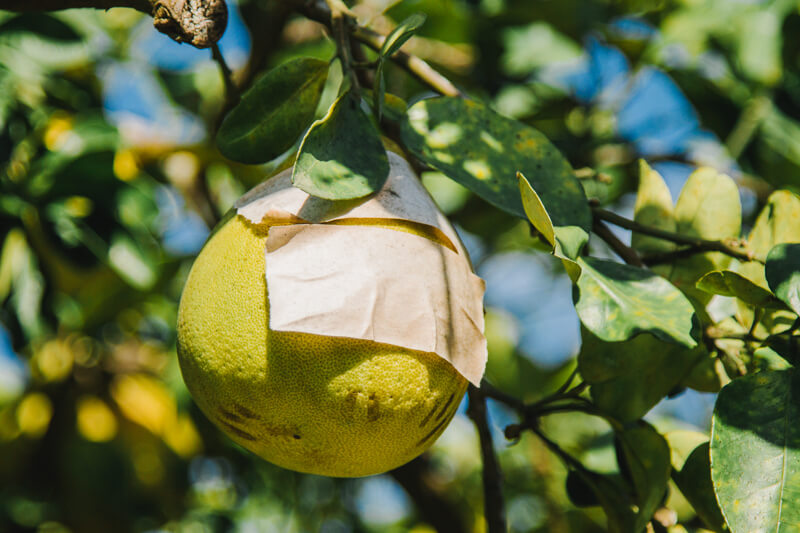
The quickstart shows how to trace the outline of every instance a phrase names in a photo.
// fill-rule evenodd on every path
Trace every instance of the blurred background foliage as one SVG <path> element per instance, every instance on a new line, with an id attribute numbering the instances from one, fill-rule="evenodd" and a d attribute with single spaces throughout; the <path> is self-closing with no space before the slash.
<path id="1" fill-rule="evenodd" d="M 152 28 L 151 20 L 129 9 L 0 15 L 0 530 L 53 532 L 164 531 L 388 532 L 483 531 L 480 464 L 476 431 L 460 414 L 428 454 L 394 473 L 365 479 L 339 480 L 292 473 L 270 465 L 232 444 L 201 415 L 183 386 L 175 355 L 175 322 L 180 291 L 192 261 L 212 227 L 238 196 L 261 180 L 277 165 L 243 166 L 222 158 L 212 141 L 224 108 L 224 83 L 210 53 L 172 42 Z M 353 6 L 361 21 L 384 33 L 412 12 L 426 12 L 428 22 L 406 46 L 495 110 L 539 128 L 560 148 L 578 171 L 589 197 L 621 214 L 631 215 L 640 156 L 663 175 L 675 197 L 694 166 L 707 164 L 731 175 L 739 184 L 746 232 L 773 188 L 800 190 L 800 7 L 796 0 L 402 0 L 366 0 Z M 581 338 L 567 279 L 548 254 L 535 251 L 528 224 L 495 209 L 438 173 L 428 172 L 421 178 L 445 213 L 456 223 L 487 286 L 488 379 L 500 389 L 531 402 L 554 390 L 573 370 Z M 515 417 L 490 401 L 490 415 L 504 476 L 509 526 L 513 532 L 604 531 L 604 517 L 597 507 L 579 508 L 568 499 L 565 467 L 531 434 L 509 443 L 501 432 Z M 231 19 L 220 49 L 244 85 L 266 68 L 301 54 L 330 59 L 335 48 L 318 24 L 294 15 L 278 0 L 244 0 L 230 5 Z M 617 470 L 612 434 L 605 423 L 577 412 L 546 418 L 548 433 L 592 470 L 605 473 Z M 646 416 L 676 448 L 691 450 L 707 427 L 714 394 L 677 390 Z M 387 90 L 413 103 L 427 90 L 392 64 L 387 66 Z M 694 511 L 674 489 L 667 502 L 686 529 L 695 530 Z M 594 256 L 611 253 L 592 242 Z"/>

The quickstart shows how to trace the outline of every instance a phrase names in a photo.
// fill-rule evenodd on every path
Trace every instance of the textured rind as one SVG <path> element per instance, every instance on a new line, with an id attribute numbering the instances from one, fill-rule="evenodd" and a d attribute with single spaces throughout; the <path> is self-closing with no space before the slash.
<path id="1" fill-rule="evenodd" d="M 453 416 L 468 384 L 447 361 L 435 355 L 367 341 L 296 333 L 269 331 L 264 253 L 267 230 L 249 224 L 240 216 L 232 217 L 212 235 L 192 268 L 181 299 L 178 321 L 178 355 L 185 382 L 196 402 L 207 416 L 237 443 L 279 466 L 303 472 L 340 477 L 365 476 L 390 470 L 416 457 L 434 442 Z"/>

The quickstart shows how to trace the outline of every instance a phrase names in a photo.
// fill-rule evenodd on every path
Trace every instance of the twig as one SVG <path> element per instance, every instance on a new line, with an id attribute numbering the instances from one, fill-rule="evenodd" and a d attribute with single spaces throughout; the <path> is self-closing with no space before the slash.
<path id="1" fill-rule="evenodd" d="M 445 96 L 460 97 L 465 96 L 452 82 L 437 72 L 423 60 L 399 50 L 390 58 L 397 63 L 421 81 L 437 92 Z M 376 51 L 380 50 L 386 37 L 368 28 L 358 25 L 353 22 L 351 28 L 351 35 L 356 39 Z M 329 9 L 322 8 L 318 3 L 304 5 L 299 8 L 300 12 L 310 19 L 321 23 L 332 28 L 332 15 Z"/>
<path id="2" fill-rule="evenodd" d="M 374 88 L 375 83 L 374 70 L 377 65 L 377 61 L 369 61 L 363 49 L 361 44 L 350 36 L 350 49 L 352 52 L 353 59 L 351 66 L 356 72 L 360 85 L 369 88 Z"/>
<path id="3" fill-rule="evenodd" d="M 5 0 L 2 4 L 1 9 L 15 11 L 49 11 L 73 8 L 86 8 L 109 9 L 115 7 L 126 7 L 136 9 L 153 16 L 155 28 L 178 42 L 188 43 L 198 48 L 208 48 L 221 38 L 227 25 L 228 13 L 225 0 L 198 0 L 190 2 L 185 0 Z"/>
<path id="4" fill-rule="evenodd" d="M 753 257 L 752 252 L 743 250 L 742 246 L 735 246 L 725 241 L 714 241 L 667 231 L 643 225 L 609 211 L 599 208 L 593 208 L 593 212 L 596 217 L 621 227 L 637 232 L 680 244 L 691 246 L 699 252 L 716 251 L 744 261 L 761 261 Z"/>
<path id="5" fill-rule="evenodd" d="M 225 89 L 225 108 L 229 109 L 236 105 L 240 100 L 240 96 L 238 88 L 232 78 L 232 72 L 226 62 L 217 44 L 216 43 L 211 46 L 212 56 L 214 60 L 218 63 L 223 78 Z"/>
<path id="6" fill-rule="evenodd" d="M 483 465 L 484 513 L 487 523 L 487 533 L 507 533 L 502 487 L 502 472 L 493 448 L 491 432 L 489 427 L 485 399 L 480 389 L 470 385 L 468 392 L 469 400 L 468 415 L 473 421 L 478 431 Z"/>
<path id="7" fill-rule="evenodd" d="M 348 7 L 340 0 L 325 0 L 330 14 L 330 28 L 336 44 L 337 54 L 341 62 L 343 74 L 350 80 L 352 93 L 358 97 L 360 89 L 358 78 L 352 65 L 354 61 L 351 46 L 349 28 L 356 23 L 351 16 Z"/>
<path id="8" fill-rule="evenodd" d="M 495 400 L 505 404 L 520 412 L 524 412 L 526 406 L 523 401 L 495 387 L 485 379 L 482 380 L 480 388 L 484 396 Z"/>
<path id="9" fill-rule="evenodd" d="M 698 247 L 690 246 L 666 252 L 656 253 L 644 255 L 641 258 L 644 263 L 648 266 L 653 266 L 667 263 L 671 263 L 676 260 L 687 258 L 704 251 Z"/>
<path id="10" fill-rule="evenodd" d="M 602 221 L 594 219 L 592 228 L 595 234 L 597 235 L 613 249 L 615 253 L 627 263 L 634 266 L 643 267 L 645 266 L 634 249 L 626 245 L 616 237 L 610 229 Z"/>

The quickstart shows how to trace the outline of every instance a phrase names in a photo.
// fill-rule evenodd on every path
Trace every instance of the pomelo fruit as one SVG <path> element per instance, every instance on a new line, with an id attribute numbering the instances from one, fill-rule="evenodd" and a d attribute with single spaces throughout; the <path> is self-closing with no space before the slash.
<path id="1" fill-rule="evenodd" d="M 427 449 L 444 430 L 456 412 L 468 382 L 448 361 L 438 355 L 367 340 L 273 330 L 269 328 L 269 297 L 265 275 L 265 248 L 270 226 L 254 223 L 233 211 L 216 229 L 197 258 L 188 277 L 180 303 L 178 322 L 178 355 L 183 377 L 193 398 L 209 419 L 238 444 L 278 466 L 302 472 L 339 477 L 356 477 L 384 472 L 406 463 Z M 397 230 L 419 234 L 419 238 L 436 238 L 427 226 L 402 225 L 386 220 L 386 238 L 390 240 Z M 381 220 L 352 220 L 346 224 L 385 225 Z M 443 275 L 432 270 L 430 276 Z"/>

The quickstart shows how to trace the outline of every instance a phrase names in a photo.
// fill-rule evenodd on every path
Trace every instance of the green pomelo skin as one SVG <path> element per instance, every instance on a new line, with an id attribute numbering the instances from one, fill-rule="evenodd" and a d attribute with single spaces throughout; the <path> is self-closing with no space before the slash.
<path id="1" fill-rule="evenodd" d="M 429 447 L 443 431 L 455 413 L 468 383 L 448 362 L 434 354 L 415 351 L 369 341 L 268 330 L 268 301 L 265 274 L 265 243 L 268 231 L 251 224 L 238 214 L 221 223 L 202 250 L 191 270 L 180 303 L 178 322 L 178 357 L 186 385 L 203 412 L 237 443 L 274 464 L 297 471 L 337 477 L 358 477 L 384 472 L 408 462 Z"/>

